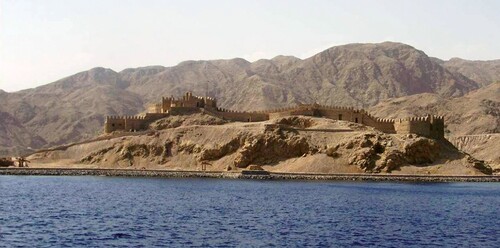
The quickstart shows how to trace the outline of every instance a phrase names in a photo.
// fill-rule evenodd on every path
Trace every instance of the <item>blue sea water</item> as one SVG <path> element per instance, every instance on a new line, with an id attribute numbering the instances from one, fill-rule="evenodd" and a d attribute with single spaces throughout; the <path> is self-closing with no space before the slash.
<path id="1" fill-rule="evenodd" d="M 265 247 L 271 246 L 288 247 L 318 246 L 323 247 L 352 247 L 356 246 L 407 247 L 437 246 L 462 247 L 499 247 L 500 231 L 500 183 L 412 183 L 269 181 L 207 179 L 171 179 L 90 177 L 0 176 L 0 246 L 5 247 L 23 246 L 28 247 L 109 247 L 118 246 L 147 247 L 159 246 L 170 247 L 182 246 Z"/>

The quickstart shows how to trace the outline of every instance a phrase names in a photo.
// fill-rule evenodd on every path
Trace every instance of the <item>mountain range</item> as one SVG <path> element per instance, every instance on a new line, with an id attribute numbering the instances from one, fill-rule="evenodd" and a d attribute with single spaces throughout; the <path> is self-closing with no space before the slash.
<path id="1" fill-rule="evenodd" d="M 239 58 L 226 60 L 186 61 L 172 67 L 154 66 L 126 69 L 119 72 L 104 68 L 94 68 L 36 88 L 9 93 L 0 90 L 0 154 L 13 154 L 26 152 L 30 150 L 84 140 L 99 135 L 106 115 L 133 115 L 144 111 L 148 104 L 159 101 L 162 96 L 179 96 L 186 91 L 192 91 L 194 95 L 217 97 L 219 107 L 241 110 L 259 110 L 315 102 L 322 104 L 368 108 L 380 117 L 400 117 L 430 113 L 446 115 L 448 125 L 447 132 L 455 135 L 499 132 L 499 105 L 500 60 L 484 61 L 472 61 L 457 59 L 446 61 L 430 57 L 421 51 L 403 43 L 385 42 L 374 44 L 351 44 L 333 47 L 306 59 L 301 59 L 291 56 L 282 56 L 250 62 Z M 464 121 L 474 122 L 469 125 L 463 125 Z"/>

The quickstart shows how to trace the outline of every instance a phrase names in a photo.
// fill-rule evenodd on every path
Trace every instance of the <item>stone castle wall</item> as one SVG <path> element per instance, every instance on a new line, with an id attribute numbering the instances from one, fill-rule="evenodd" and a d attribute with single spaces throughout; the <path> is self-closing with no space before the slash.
<path id="1" fill-rule="evenodd" d="M 107 133 L 120 130 L 129 131 L 142 129 L 142 124 L 144 121 L 144 117 L 136 116 L 108 116 L 106 118 L 104 131 Z"/>
<path id="2" fill-rule="evenodd" d="M 116 131 L 135 131 L 147 129 L 148 125 L 153 121 L 166 117 L 169 114 L 155 113 L 147 113 L 142 116 L 110 116 L 106 117 L 104 128 L 104 133 L 110 133 Z"/>
<path id="3" fill-rule="evenodd" d="M 264 121 L 269 119 L 269 115 L 265 113 L 257 112 L 242 112 L 229 110 L 221 108 L 218 108 L 211 112 L 220 118 L 227 120 L 245 122 L 253 122 Z"/>
<path id="4" fill-rule="evenodd" d="M 438 139 L 444 137 L 444 118 L 441 116 L 428 116 L 424 117 L 414 117 L 396 120 L 394 123 L 394 128 L 398 134 L 418 134 L 427 137 Z"/>
<path id="5" fill-rule="evenodd" d="M 373 127 L 381 131 L 388 133 L 396 133 L 396 131 L 394 127 L 394 122 L 396 122 L 392 119 L 385 119 L 377 118 L 371 115 L 365 111 L 363 109 L 362 114 L 362 124 Z"/>
<path id="6" fill-rule="evenodd" d="M 277 109 L 264 112 L 266 114 L 267 114 L 269 119 L 273 119 L 283 117 L 294 115 L 314 116 L 315 115 L 314 110 L 312 107 L 300 106 L 296 106 L 298 107 L 293 107 Z"/>
<path id="7" fill-rule="evenodd" d="M 268 113 L 270 119 L 289 116 L 294 115 L 298 115 L 322 117 L 331 119 L 336 120 L 341 120 L 353 122 L 362 124 L 373 127 L 384 132 L 391 133 L 395 133 L 394 124 L 394 120 L 390 119 L 382 119 L 376 118 L 367 113 L 366 111 L 362 110 L 355 109 L 351 107 L 342 107 L 318 105 L 302 105 L 302 106 L 287 108 L 282 109 L 272 110 Z"/>
<path id="8" fill-rule="evenodd" d="M 205 97 L 193 96 L 191 92 L 187 92 L 182 98 L 175 99 L 174 97 L 163 97 L 161 103 L 152 105 L 149 109 L 153 110 L 156 113 L 167 113 L 173 109 L 178 108 L 200 108 L 215 109 L 217 108 L 217 104 L 215 99 L 210 97 Z"/>
<path id="9" fill-rule="evenodd" d="M 189 91 L 181 98 L 176 99 L 172 97 L 162 98 L 162 103 L 151 105 L 148 109 L 148 113 L 142 116 L 110 116 L 106 118 L 104 133 L 110 133 L 116 131 L 134 131 L 146 129 L 150 123 L 158 119 L 171 115 L 189 114 L 201 109 L 210 114 L 226 120 L 244 122 L 254 122 L 289 116 L 298 115 L 321 117 L 337 120 L 349 121 L 373 127 L 383 132 L 389 133 L 408 134 L 418 134 L 427 137 L 439 139 L 444 137 L 444 120 L 442 116 L 437 116 L 417 117 L 397 120 L 391 119 L 382 119 L 374 117 L 364 110 L 347 107 L 329 106 L 314 104 L 274 109 L 265 111 L 247 112 L 234 111 L 217 107 L 217 103 L 214 98 L 193 96 Z"/>
<path id="10" fill-rule="evenodd" d="M 162 110 L 162 104 L 160 103 L 156 103 L 158 104 L 152 104 L 147 107 L 147 112 L 150 113 L 160 113 L 164 112 Z"/>

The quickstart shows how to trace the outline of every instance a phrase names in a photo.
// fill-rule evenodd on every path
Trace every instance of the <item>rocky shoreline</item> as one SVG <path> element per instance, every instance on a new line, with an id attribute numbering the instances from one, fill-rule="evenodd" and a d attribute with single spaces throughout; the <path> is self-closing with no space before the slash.
<path id="1" fill-rule="evenodd" d="M 276 180 L 320 180 L 343 181 L 389 181 L 412 182 L 500 182 L 500 176 L 470 176 L 438 175 L 399 175 L 377 174 L 318 174 L 296 173 L 270 173 L 266 174 L 260 173 L 248 173 L 215 171 L 184 171 L 162 170 L 143 170 L 121 169 L 74 169 L 52 168 L 0 168 L 0 175 L 44 176 L 101 176 L 124 177 L 145 177 L 168 178 L 216 178 L 239 179 Z"/>

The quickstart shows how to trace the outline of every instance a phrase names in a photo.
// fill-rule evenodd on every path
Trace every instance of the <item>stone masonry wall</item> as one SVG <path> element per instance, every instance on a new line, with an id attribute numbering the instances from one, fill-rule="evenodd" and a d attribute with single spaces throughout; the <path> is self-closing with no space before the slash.
<path id="1" fill-rule="evenodd" d="M 148 109 L 149 113 L 144 116 L 111 116 L 106 118 L 104 132 L 109 133 L 115 131 L 134 131 L 144 129 L 153 121 L 171 115 L 188 114 L 196 110 L 202 109 L 210 114 L 226 120 L 245 122 L 250 122 L 263 121 L 276 118 L 294 115 L 299 115 L 321 117 L 337 120 L 341 120 L 364 124 L 375 128 L 383 132 L 389 133 L 408 134 L 413 133 L 428 137 L 439 139 L 444 137 L 444 120 L 442 116 L 437 116 L 417 117 L 397 120 L 391 119 L 382 119 L 374 117 L 364 110 L 350 107 L 327 106 L 315 104 L 304 104 L 292 107 L 253 112 L 242 112 L 225 109 L 217 107 L 216 99 L 208 97 L 202 97 L 194 96 L 188 91 L 182 98 L 164 97 L 161 103 L 153 105 Z"/>
<path id="2" fill-rule="evenodd" d="M 395 131 L 399 134 L 418 134 L 426 137 L 438 139 L 444 138 L 444 118 L 441 116 L 428 116 L 426 117 L 414 117 L 403 119 L 395 120 L 394 125 Z"/>
<path id="3" fill-rule="evenodd" d="M 211 113 L 214 113 L 219 117 L 226 120 L 245 122 L 251 122 L 264 121 L 269 119 L 269 115 L 265 113 L 255 112 L 241 112 L 229 110 L 221 108 L 217 108 L 215 111 L 211 111 Z"/>
<path id="4" fill-rule="evenodd" d="M 104 133 L 110 133 L 116 131 L 137 131 L 141 130 L 146 129 L 149 124 L 153 121 L 168 116 L 168 114 L 160 113 L 147 113 L 143 116 L 108 116 L 105 121 L 104 128 Z"/>

